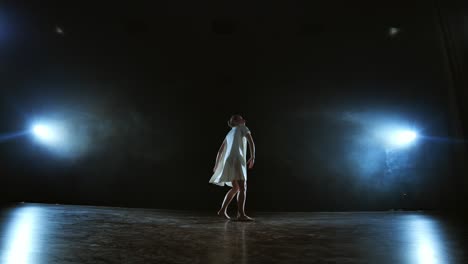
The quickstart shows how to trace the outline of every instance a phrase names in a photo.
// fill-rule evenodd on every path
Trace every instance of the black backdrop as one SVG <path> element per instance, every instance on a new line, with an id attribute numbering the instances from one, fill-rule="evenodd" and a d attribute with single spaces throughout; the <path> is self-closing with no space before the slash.
<path id="1" fill-rule="evenodd" d="M 290 1 L 280 4 L 263 1 L 214 5 L 188 1 L 161 1 L 136 4 L 72 3 L 44 1 L 40 3 L 16 2 L 6 3 L 1 20 L 1 131 L 6 134 L 27 129 L 35 118 L 47 118 L 65 122 L 70 132 L 65 150 L 51 150 L 35 141 L 29 134 L 1 142 L 2 200 L 188 209 L 212 209 L 218 207 L 227 189 L 208 184 L 217 150 L 228 130 L 226 123 L 231 114 L 238 113 L 245 117 L 257 145 L 257 165 L 249 172 L 248 207 L 253 210 L 377 210 L 451 207 L 465 189 L 463 174 L 454 163 L 454 148 L 461 143 L 454 140 L 456 119 L 449 96 L 449 71 L 435 8 L 427 3 L 400 1 L 374 4 L 362 1 L 339 5 L 322 1 Z M 415 146 L 396 154 L 387 153 L 369 134 L 369 130 L 387 120 L 402 120 L 415 125 L 425 137 Z M 396 36 L 388 35 L 391 26 L 400 30 Z M 63 29 L 64 34 L 57 33 L 57 27 Z"/>

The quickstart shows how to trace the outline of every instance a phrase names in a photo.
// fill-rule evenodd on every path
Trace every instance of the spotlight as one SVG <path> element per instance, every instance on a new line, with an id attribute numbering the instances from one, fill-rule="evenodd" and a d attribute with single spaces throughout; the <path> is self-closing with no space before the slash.
<path id="1" fill-rule="evenodd" d="M 73 116 L 55 114 L 54 118 L 35 118 L 35 120 L 31 120 L 29 124 L 29 129 L 25 130 L 35 144 L 41 145 L 40 149 L 45 150 L 58 157 L 69 158 L 76 157 L 83 154 L 87 151 L 89 144 L 89 140 L 86 132 L 81 125 L 77 125 L 76 120 L 72 120 Z"/>
<path id="2" fill-rule="evenodd" d="M 402 130 L 400 131 L 396 131 L 394 135 L 393 136 L 393 142 L 398 145 L 406 145 L 412 142 L 416 139 L 417 135 L 416 132 L 409 130 Z"/>
<path id="3" fill-rule="evenodd" d="M 387 124 L 376 127 L 374 131 L 374 135 L 378 140 L 382 142 L 385 149 L 391 150 L 402 149 L 411 146 L 417 142 L 419 137 L 421 137 L 418 131 L 411 126 L 396 124 Z"/>
<path id="4" fill-rule="evenodd" d="M 42 124 L 36 124 L 32 126 L 32 132 L 35 137 L 39 140 L 45 143 L 51 144 L 52 143 L 57 143 L 61 138 L 61 133 L 59 127 L 56 126 L 52 124 L 44 124 L 40 123 Z"/>
<path id="5" fill-rule="evenodd" d="M 53 140 L 54 136 L 53 137 L 53 133 L 50 128 L 44 125 L 34 125 L 33 128 L 33 132 L 35 135 L 36 136 L 42 140 L 49 141 Z"/>
<path id="6" fill-rule="evenodd" d="M 418 135 L 415 131 L 409 130 L 397 130 L 390 135 L 390 143 L 395 146 L 400 146 L 400 147 L 408 145 L 412 143 L 416 140 Z"/>

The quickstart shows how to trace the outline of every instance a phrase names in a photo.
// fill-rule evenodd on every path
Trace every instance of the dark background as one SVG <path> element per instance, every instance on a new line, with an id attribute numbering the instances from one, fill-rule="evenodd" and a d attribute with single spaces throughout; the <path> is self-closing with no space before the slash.
<path id="1" fill-rule="evenodd" d="M 246 118 L 257 146 L 256 167 L 249 172 L 248 210 L 350 210 L 439 209 L 456 207 L 468 200 L 463 196 L 467 189 L 464 144 L 466 125 L 466 83 L 465 74 L 467 38 L 466 4 L 455 1 L 441 5 L 436 1 L 304 1 L 262 1 L 231 2 L 169 1 L 129 1 L 121 3 L 74 1 L 3 1 L 0 13 L 0 132 L 6 135 L 28 129 L 33 119 L 50 118 L 66 122 L 71 132 L 67 149 L 58 151 L 38 143 L 28 134 L 1 141 L 0 145 L 1 201 L 21 201 L 186 209 L 217 209 L 227 189 L 209 184 L 217 150 L 229 129 L 225 123 L 232 114 L 239 113 Z M 416 145 L 388 157 L 380 143 L 370 137 L 369 130 L 388 120 L 415 125 L 423 136 Z M 392 26 L 401 29 L 395 37 L 388 34 Z M 64 34 L 56 33 L 56 27 L 63 29 Z M 393 170 L 388 172 L 389 161 Z"/>

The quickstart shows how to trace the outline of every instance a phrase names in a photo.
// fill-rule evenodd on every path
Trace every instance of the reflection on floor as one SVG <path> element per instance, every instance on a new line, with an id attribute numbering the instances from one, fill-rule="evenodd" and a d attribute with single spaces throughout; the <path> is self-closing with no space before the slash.
<path id="1" fill-rule="evenodd" d="M 0 210 L 0 253 L 1 263 L 12 264 L 65 263 L 242 263 L 422 263 L 468 263 L 468 259 L 464 252 L 467 245 L 467 229 L 459 222 L 438 215 L 415 212 L 324 213 L 256 213 L 256 222 L 243 222 L 227 221 L 207 213 L 160 210 L 38 204 L 21 204 Z"/>

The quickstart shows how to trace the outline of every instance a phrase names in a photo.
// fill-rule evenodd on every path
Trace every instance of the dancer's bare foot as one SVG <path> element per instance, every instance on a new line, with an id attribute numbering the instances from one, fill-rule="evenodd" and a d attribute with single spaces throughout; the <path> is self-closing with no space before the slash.
<path id="1" fill-rule="evenodd" d="M 218 216 L 221 216 L 229 220 L 231 219 L 227 213 L 227 211 L 224 211 L 224 212 L 221 210 L 220 209 L 217 213 Z"/>
<path id="2" fill-rule="evenodd" d="M 244 214 L 245 215 L 239 215 L 238 213 L 237 217 L 237 221 L 254 221 L 254 218 L 252 218 Z"/>

